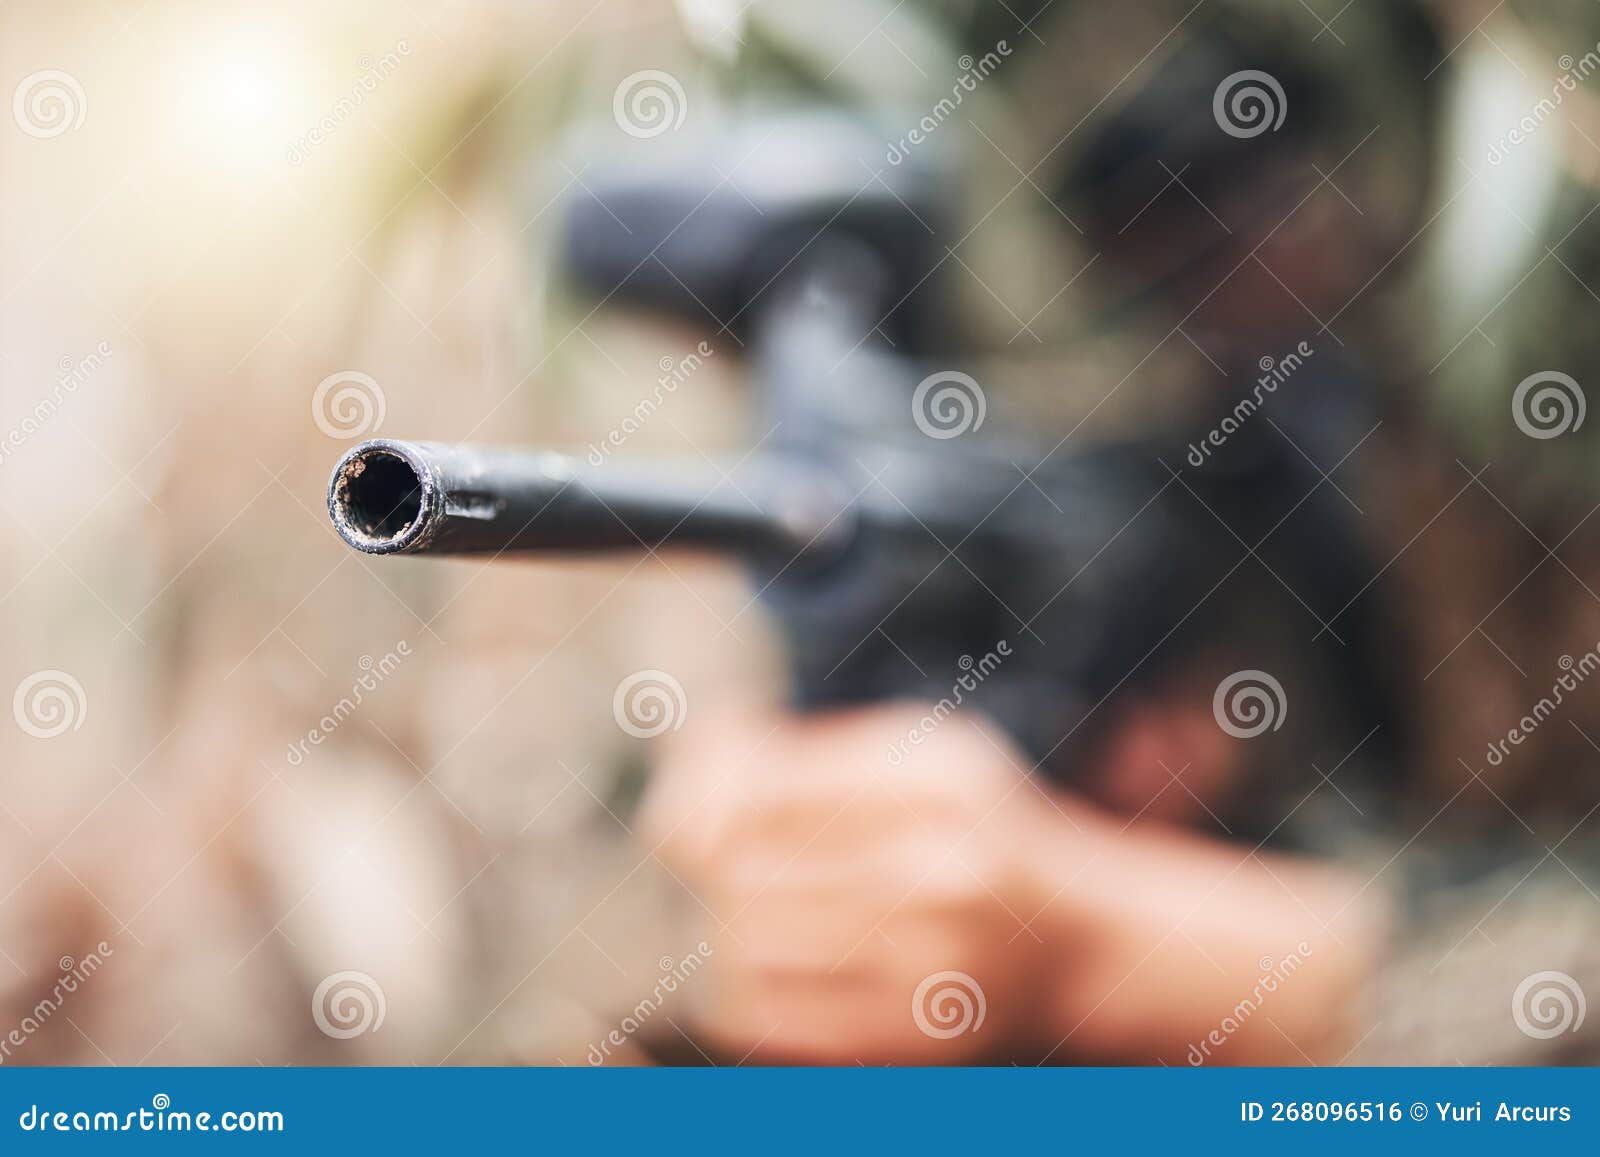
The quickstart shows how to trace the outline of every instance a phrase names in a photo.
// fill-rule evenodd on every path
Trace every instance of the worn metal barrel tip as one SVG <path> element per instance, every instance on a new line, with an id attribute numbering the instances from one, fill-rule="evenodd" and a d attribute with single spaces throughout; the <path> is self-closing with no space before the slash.
<path id="1" fill-rule="evenodd" d="M 425 550 L 444 513 L 443 490 L 426 457 L 412 444 L 382 439 L 361 442 L 346 453 L 335 466 L 328 485 L 327 500 L 330 517 L 337 532 L 353 549 L 370 554 L 406 553 Z"/>

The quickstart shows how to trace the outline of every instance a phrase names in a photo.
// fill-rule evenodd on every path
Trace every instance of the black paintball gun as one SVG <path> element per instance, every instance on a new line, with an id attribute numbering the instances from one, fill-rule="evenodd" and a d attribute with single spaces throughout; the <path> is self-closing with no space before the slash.
<path id="1" fill-rule="evenodd" d="M 902 696 L 947 704 L 958 680 L 960 701 L 995 718 L 1046 776 L 1069 781 L 1110 720 L 1119 691 L 1152 685 L 1204 652 L 1222 655 L 1220 672 L 1266 666 L 1249 641 L 1286 634 L 1259 593 L 1280 583 L 1314 608 L 1292 641 L 1321 672 L 1290 688 L 1293 697 L 1310 690 L 1330 728 L 1326 747 L 1344 749 L 1389 713 L 1376 687 L 1378 627 L 1354 600 L 1371 575 L 1352 529 L 1298 456 L 1267 438 L 1241 436 L 1195 471 L 1183 461 L 1192 430 L 1153 419 L 1149 438 L 1087 446 L 1006 420 L 1000 403 L 968 372 L 947 281 L 957 271 L 951 174 L 916 161 L 883 170 L 880 141 L 851 124 L 818 119 L 761 134 L 744 132 L 626 166 L 590 166 L 559 227 L 560 264 L 572 285 L 595 300 L 665 311 L 691 324 L 716 317 L 711 342 L 740 345 L 759 401 L 759 446 L 739 465 L 568 456 L 551 451 L 375 439 L 355 446 L 335 466 L 326 497 L 334 526 L 349 545 L 368 554 L 531 554 L 707 548 L 739 554 L 789 647 L 794 705 L 805 710 Z"/>

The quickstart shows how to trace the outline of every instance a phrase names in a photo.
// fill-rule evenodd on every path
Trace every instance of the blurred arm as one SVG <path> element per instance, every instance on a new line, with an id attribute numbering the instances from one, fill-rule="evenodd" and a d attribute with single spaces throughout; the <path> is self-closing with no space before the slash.
<path id="1" fill-rule="evenodd" d="M 688 735 L 663 766 L 646 809 L 646 836 L 713 925 L 714 955 L 701 1025 L 708 1037 L 732 1053 L 777 1061 L 955 1063 L 983 1060 L 1260 1064 L 1339 1060 L 1361 1030 L 1357 1004 L 1379 940 L 1375 901 L 1357 882 L 1326 866 L 1213 841 L 1155 823 L 1132 826 L 1023 774 L 1024 762 L 998 733 L 967 717 L 948 718 L 896 763 L 887 753 L 925 718 L 920 706 L 901 704 L 800 718 L 735 715 Z"/>

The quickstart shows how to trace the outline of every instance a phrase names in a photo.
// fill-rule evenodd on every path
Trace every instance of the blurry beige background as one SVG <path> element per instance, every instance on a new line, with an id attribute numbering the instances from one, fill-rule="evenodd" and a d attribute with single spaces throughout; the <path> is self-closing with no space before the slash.
<path id="1" fill-rule="evenodd" d="M 321 502 L 330 465 L 357 433 L 583 446 L 628 414 L 663 358 L 687 355 L 694 337 L 573 316 L 552 333 L 536 251 L 550 200 L 575 180 L 540 149 L 575 105 L 607 108 L 616 79 L 638 66 L 609 45 L 647 45 L 658 68 L 681 58 L 680 24 L 670 4 L 233 4 L 34 2 L 0 12 L 0 79 L 17 100 L 0 127 L 0 442 L 0 622 L 5 690 L 35 679 L 0 737 L 0 1033 L 34 1018 L 3 1063 L 575 1062 L 695 939 L 675 915 L 692 903 L 622 829 L 647 750 L 612 721 L 611 689 L 632 670 L 670 665 L 692 704 L 765 668 L 769 654 L 736 576 L 704 562 L 635 560 L 552 566 L 363 560 L 333 536 Z M 713 364 L 641 434 L 637 445 L 692 452 L 730 443 L 740 429 L 734 384 Z M 318 1031 L 311 1000 L 323 979 L 348 970 L 370 975 L 385 995 L 382 1027 L 341 1040 Z M 329 395 L 314 414 L 318 383 L 351 372 L 375 382 L 384 413 Z M 100 968 L 46 1016 L 34 1015 L 66 967 L 97 954 Z M 319 745 L 304 740 L 366 677 L 359 706 Z"/>
<path id="2" fill-rule="evenodd" d="M 587 1063 L 590 1049 L 698 943 L 704 911 L 625 831 L 652 748 L 616 725 L 611 693 L 631 672 L 662 667 L 684 686 L 689 714 L 721 697 L 771 688 L 774 650 L 739 575 L 708 561 L 640 559 L 551 564 L 362 559 L 338 542 L 321 503 L 329 468 L 357 435 L 587 447 L 621 424 L 662 371 L 703 337 L 554 301 L 542 252 L 558 198 L 582 186 L 562 141 L 573 132 L 607 153 L 646 146 L 612 122 L 613 92 L 638 69 L 671 70 L 700 118 L 720 91 L 714 62 L 744 13 L 741 0 L 490 0 L 331 5 L 15 0 L 0 10 L 0 695 L 15 699 L 0 721 L 0 1063 Z M 1590 211 L 1599 135 L 1577 99 L 1502 165 L 1480 157 L 1550 90 L 1551 61 L 1590 50 L 1600 29 L 1537 26 L 1556 6 L 1443 1 L 1433 7 L 1458 75 L 1436 201 L 1412 248 L 1431 268 L 1426 310 L 1403 314 L 1395 379 L 1475 436 L 1473 459 L 1564 494 L 1567 478 L 1526 467 L 1556 460 L 1511 427 L 1504 394 L 1530 366 L 1588 364 L 1594 291 L 1562 261 L 1545 261 Z M 1010 357 L 991 370 L 1000 395 L 1043 382 L 1055 420 L 1068 424 L 1141 366 L 1141 400 L 1208 377 L 1191 343 L 1112 339 L 1034 356 L 1017 323 L 1057 337 L 1090 314 L 1091 282 L 1061 284 L 1088 256 L 1036 240 L 1060 213 L 1009 158 L 1042 161 L 1065 130 L 1012 114 L 1072 120 L 1138 69 L 1190 5 L 1160 2 L 1128 17 L 1150 26 L 1107 42 L 1073 39 L 1087 7 L 1058 6 L 1061 44 L 1094 43 L 1097 70 L 1064 72 L 1047 53 L 1015 66 L 1018 98 L 966 139 L 978 241 L 964 249 L 960 309 Z M 1529 565 L 1496 498 L 1471 492 L 1437 528 L 1432 520 L 1467 489 L 1454 452 L 1430 458 L 1394 434 L 1417 501 L 1373 506 L 1425 664 L 1441 664 L 1418 693 L 1420 822 L 1456 796 L 1462 754 L 1482 750 L 1484 721 L 1517 717 L 1530 684 L 1481 626 L 1525 643 L 1537 672 L 1596 630 L 1588 590 L 1559 572 L 1523 587 Z M 821 30 L 800 66 L 845 96 L 870 90 L 927 109 L 926 86 L 948 90 L 949 52 L 876 14 L 934 5 L 772 2 L 758 15 Z M 737 364 L 720 352 L 629 441 L 628 452 L 711 453 L 747 444 Z M 382 1026 L 347 1036 L 319 1028 L 314 999 L 330 979 L 357 972 L 383 992 Z M 1569 782 L 1505 769 L 1449 811 L 1468 830 Z M 1372 172 L 1413 164 L 1398 111 L 1383 110 Z M 1589 759 L 1582 737 L 1549 729 L 1555 760 Z M 669 1036 L 697 995 L 687 989 L 652 1027 Z M 1350 170 L 1339 179 L 1370 210 L 1386 202 Z M 62 998 L 58 982 L 93 957 L 97 970 Z M 1546 541 L 1570 532 L 1572 517 L 1555 506 Z M 1482 551 L 1486 525 L 1520 550 Z M 1346 213 L 1330 190 L 1306 214 Z M 1557 171 L 1584 193 L 1562 202 Z M 1571 441 L 1592 481 L 1592 447 Z"/>

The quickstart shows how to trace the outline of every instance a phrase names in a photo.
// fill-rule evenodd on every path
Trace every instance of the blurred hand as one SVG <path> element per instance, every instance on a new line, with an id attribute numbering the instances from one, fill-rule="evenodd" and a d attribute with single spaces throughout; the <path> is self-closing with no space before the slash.
<path id="1" fill-rule="evenodd" d="M 801 719 L 743 715 L 719 718 L 681 741 L 658 772 L 646 810 L 643 837 L 723 929 L 714 941 L 712 1006 L 702 1031 L 737 1056 L 757 1047 L 770 1060 L 955 1063 L 1032 1036 L 1052 973 L 1045 936 L 1027 926 L 1047 905 L 1060 882 L 1049 886 L 1034 856 L 1046 844 L 1052 864 L 1070 855 L 1075 821 L 1022 770 L 1026 765 L 1004 738 L 966 717 L 951 717 L 895 765 L 889 753 L 923 719 L 922 707 L 902 704 Z"/>
<path id="2" fill-rule="evenodd" d="M 1205 1063 L 1288 1063 L 1341 1054 L 1375 937 L 1373 920 L 1349 880 L 1323 867 L 1151 825 L 1131 827 L 1024 774 L 1027 763 L 1006 738 L 974 716 L 952 715 L 914 746 L 903 741 L 925 719 L 922 706 L 898 703 L 800 718 L 743 713 L 720 716 L 684 733 L 657 771 L 639 832 L 713 925 L 698 1033 L 729 1055 L 776 1062 L 949 1064 L 991 1060 L 1166 1061 L 1176 1064 L 1251 991 L 1265 960 L 1296 950 L 1309 962 L 1273 998 L 1272 1016 L 1241 1025 L 1205 1054 Z"/>

